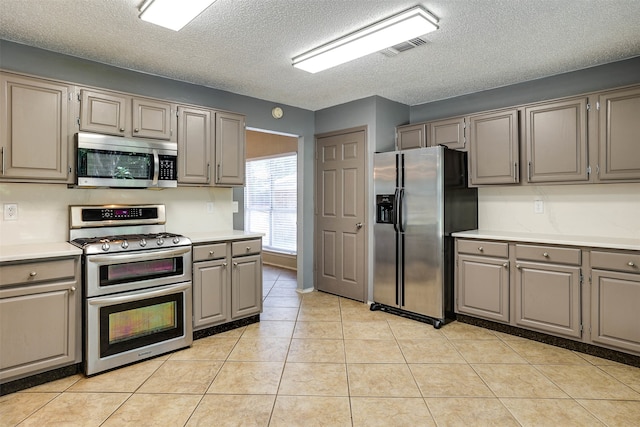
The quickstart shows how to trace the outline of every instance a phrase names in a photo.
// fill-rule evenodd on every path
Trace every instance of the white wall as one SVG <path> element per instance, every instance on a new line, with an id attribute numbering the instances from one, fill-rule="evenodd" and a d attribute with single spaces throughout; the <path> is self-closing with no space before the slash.
<path id="1" fill-rule="evenodd" d="M 136 204 L 165 204 L 167 209 L 166 231 L 187 235 L 191 232 L 226 230 L 232 229 L 232 190 L 227 188 L 188 188 L 184 187 L 159 190 L 82 189 L 69 188 L 62 184 L 0 183 L 0 207 L 5 203 L 18 203 L 18 221 L 4 221 L 0 214 L 0 244 L 14 244 L 44 242 L 63 242 L 69 240 L 69 227 L 68 210 L 69 205 Z M 212 202 L 214 207 L 213 213 L 207 213 L 207 202 Z"/>
<path id="2" fill-rule="evenodd" d="M 609 237 L 640 239 L 640 184 L 585 184 L 580 185 L 516 186 L 488 187 L 479 188 L 479 228 L 485 230 L 527 232 L 550 234 Z M 534 200 L 543 200 L 544 210 L 542 214 L 534 213 Z"/>

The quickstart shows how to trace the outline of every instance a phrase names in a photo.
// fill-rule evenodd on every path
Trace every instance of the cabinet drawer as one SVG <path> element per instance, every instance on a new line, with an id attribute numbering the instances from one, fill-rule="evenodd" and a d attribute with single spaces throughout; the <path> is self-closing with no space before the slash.
<path id="1" fill-rule="evenodd" d="M 193 248 L 193 262 L 197 261 L 217 259 L 224 258 L 226 257 L 226 243 L 219 243 L 215 244 L 210 244 L 195 246 Z"/>
<path id="2" fill-rule="evenodd" d="M 571 248 L 553 247 L 538 245 L 529 245 L 515 244 L 516 256 L 517 260 L 527 260 L 574 265 L 581 265 L 581 250 L 577 248 Z"/>
<path id="3" fill-rule="evenodd" d="M 248 240 L 242 241 L 232 242 L 232 257 L 239 256 L 260 253 L 261 251 L 261 239 L 257 239 L 253 240 Z"/>
<path id="4" fill-rule="evenodd" d="M 497 257 L 508 257 L 508 243 L 477 240 L 458 240 L 458 252 L 477 255 L 481 255 Z"/>
<path id="5" fill-rule="evenodd" d="M 597 269 L 614 270 L 633 273 L 640 273 L 640 254 L 632 252 L 615 252 L 595 251 L 591 251 L 591 267 Z"/>
<path id="6" fill-rule="evenodd" d="M 4 286 L 24 283 L 37 282 L 74 277 L 76 268 L 76 260 L 72 258 L 68 259 L 64 259 L 45 261 L 41 261 L 17 264 L 5 265 L 0 266 L 0 286 Z"/>

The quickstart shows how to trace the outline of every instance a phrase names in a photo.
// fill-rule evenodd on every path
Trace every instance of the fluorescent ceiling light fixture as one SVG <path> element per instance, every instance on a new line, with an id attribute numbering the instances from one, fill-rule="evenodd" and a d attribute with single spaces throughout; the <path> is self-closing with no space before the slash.
<path id="1" fill-rule="evenodd" d="M 417 6 L 383 20 L 293 58 L 293 66 L 312 73 L 318 72 L 349 61 L 359 58 L 431 32 L 438 29 L 437 20 L 433 15 L 421 7 Z"/>
<path id="2" fill-rule="evenodd" d="M 208 7 L 217 0 L 146 0 L 140 8 L 140 19 L 161 26 L 177 31 L 181 29 Z"/>

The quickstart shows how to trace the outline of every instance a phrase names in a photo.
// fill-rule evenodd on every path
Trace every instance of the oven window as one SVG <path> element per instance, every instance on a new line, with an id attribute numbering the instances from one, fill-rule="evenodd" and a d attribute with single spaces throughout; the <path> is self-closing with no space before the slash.
<path id="1" fill-rule="evenodd" d="M 169 258 L 154 260 L 116 264 L 100 265 L 100 286 L 107 286 L 138 281 L 179 275 L 183 274 L 183 257 L 176 257 L 174 258 Z"/>
<path id="2" fill-rule="evenodd" d="M 137 301 L 109 306 L 100 308 L 100 353 L 102 357 L 120 353 L 133 349 L 179 337 L 184 334 L 184 293 L 180 292 L 173 295 L 142 299 Z"/>

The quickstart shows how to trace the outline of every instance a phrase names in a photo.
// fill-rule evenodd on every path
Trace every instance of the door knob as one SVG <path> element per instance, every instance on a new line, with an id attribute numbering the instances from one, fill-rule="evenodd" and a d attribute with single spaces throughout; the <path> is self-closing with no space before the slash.
<path id="1" fill-rule="evenodd" d="M 356 225 L 357 230 L 358 229 L 361 229 L 363 226 L 364 225 L 360 222 L 359 221 Z"/>

